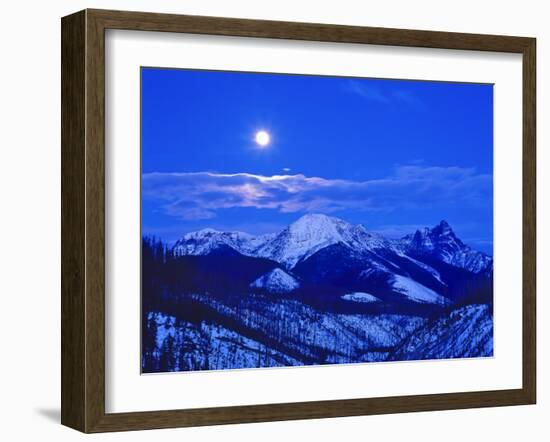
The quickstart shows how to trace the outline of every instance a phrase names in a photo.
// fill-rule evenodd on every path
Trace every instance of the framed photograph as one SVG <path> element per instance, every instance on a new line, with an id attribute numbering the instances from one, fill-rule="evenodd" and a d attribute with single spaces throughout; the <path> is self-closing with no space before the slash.
<path id="1" fill-rule="evenodd" d="M 535 290 L 536 281 L 535 132 L 535 42 L 533 38 L 96 10 L 87 10 L 62 18 L 62 423 L 84 432 L 98 432 L 530 404 L 536 401 Z"/>

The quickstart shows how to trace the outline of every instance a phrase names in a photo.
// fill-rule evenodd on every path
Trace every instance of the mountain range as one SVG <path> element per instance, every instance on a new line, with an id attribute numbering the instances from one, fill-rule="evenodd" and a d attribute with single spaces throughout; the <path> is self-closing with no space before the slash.
<path id="1" fill-rule="evenodd" d="M 307 214 L 277 233 L 255 236 L 241 232 L 228 232 L 206 229 L 186 234 L 173 245 L 172 254 L 177 258 L 202 257 L 216 267 L 225 266 L 239 257 L 241 266 L 266 271 L 260 274 L 242 268 L 231 275 L 236 287 L 248 286 L 252 290 L 261 290 L 272 293 L 307 292 L 321 293 L 330 292 L 346 302 L 353 302 L 358 296 L 346 296 L 355 293 L 362 293 L 387 304 L 403 303 L 429 304 L 443 306 L 455 303 L 488 283 L 492 277 L 492 257 L 473 249 L 460 240 L 445 220 L 431 228 L 426 227 L 400 239 L 389 239 L 368 230 L 362 225 L 354 225 L 341 219 L 320 214 Z M 248 279 L 243 281 L 244 273 Z"/>
<path id="2" fill-rule="evenodd" d="M 142 262 L 142 371 L 146 373 L 389 361 L 493 356 L 492 280 L 493 262 L 491 257 L 473 249 L 458 238 L 449 224 L 443 221 L 431 228 L 426 227 L 400 239 L 388 239 L 359 225 L 326 215 L 310 214 L 302 217 L 279 232 L 256 236 L 239 232 L 226 232 L 206 229 L 186 234 L 170 248 L 150 238 L 143 238 Z"/>

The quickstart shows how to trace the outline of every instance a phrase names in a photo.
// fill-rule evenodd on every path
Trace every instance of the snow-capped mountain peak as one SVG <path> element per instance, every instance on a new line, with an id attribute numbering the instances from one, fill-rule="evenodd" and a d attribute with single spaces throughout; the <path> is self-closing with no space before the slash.
<path id="1" fill-rule="evenodd" d="M 464 247 L 464 244 L 456 236 L 450 225 L 444 220 L 432 228 L 427 227 L 417 230 L 413 235 L 407 235 L 404 239 L 410 243 L 412 247 L 419 248 L 426 250 L 433 250 L 442 244 L 445 243 L 454 248 L 458 249 Z"/>
<path id="2" fill-rule="evenodd" d="M 492 258 L 489 256 L 475 250 L 463 243 L 456 235 L 448 222 L 444 220 L 432 228 L 427 227 L 421 230 L 418 230 L 413 234 L 405 236 L 401 242 L 404 248 L 406 254 L 416 257 L 432 257 L 454 266 L 476 273 L 482 272 L 492 264 Z"/>
<path id="3" fill-rule="evenodd" d="M 306 247 L 313 247 L 327 243 L 345 242 L 345 239 L 349 231 L 353 229 L 353 225 L 340 219 L 320 214 L 312 214 L 303 216 L 289 226 L 288 231 L 294 240 Z"/>
<path id="4" fill-rule="evenodd" d="M 351 225 L 351 224 L 339 218 L 334 217 L 327 215 L 319 213 L 310 213 L 302 216 L 297 220 L 290 225 L 298 228 L 301 226 L 307 226 L 312 224 L 317 225 Z"/>
<path id="5" fill-rule="evenodd" d="M 323 248 L 336 244 L 341 244 L 349 248 L 351 252 L 358 253 L 371 248 L 381 248 L 387 245 L 387 241 L 380 236 L 369 232 L 361 225 L 353 225 L 340 219 L 320 214 L 309 214 L 303 216 L 291 224 L 263 246 L 258 249 L 258 256 L 267 257 L 275 260 L 291 270 L 298 262 L 306 259 Z"/>
<path id="6" fill-rule="evenodd" d="M 309 214 L 303 216 L 293 223 L 289 225 L 288 230 L 295 238 L 301 242 L 309 242 L 310 244 L 321 243 L 325 241 L 334 242 L 343 241 L 346 232 L 354 228 L 352 224 L 337 218 L 321 214 Z"/>
<path id="7" fill-rule="evenodd" d="M 439 224 L 436 227 L 435 225 L 435 229 L 439 229 L 441 232 L 441 234 L 454 234 L 454 233 L 451 227 L 447 221 L 443 220 L 441 220 Z"/>

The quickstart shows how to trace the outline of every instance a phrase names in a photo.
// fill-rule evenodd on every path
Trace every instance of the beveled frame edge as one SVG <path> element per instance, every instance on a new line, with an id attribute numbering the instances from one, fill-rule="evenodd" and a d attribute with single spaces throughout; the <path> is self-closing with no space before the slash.
<path id="1" fill-rule="evenodd" d="M 62 362 L 61 423 L 85 433 L 99 432 L 336 417 L 531 404 L 536 403 L 536 42 L 535 38 L 287 22 L 87 9 L 62 18 L 62 202 L 62 299 L 61 304 L 62 332 L 61 336 Z M 290 39 L 301 40 L 520 53 L 523 57 L 523 385 L 518 389 L 275 404 L 125 413 L 105 413 L 105 301 L 104 297 L 105 203 L 105 29 L 117 29 Z"/>

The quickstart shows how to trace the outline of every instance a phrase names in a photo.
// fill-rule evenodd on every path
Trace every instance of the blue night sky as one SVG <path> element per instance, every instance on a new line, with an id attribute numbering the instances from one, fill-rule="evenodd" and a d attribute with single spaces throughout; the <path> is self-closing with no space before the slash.
<path id="1" fill-rule="evenodd" d="M 421 227 L 434 225 L 443 219 L 447 220 L 460 238 L 473 247 L 492 255 L 493 220 L 493 85 L 227 72 L 142 68 L 142 234 L 157 236 L 170 243 L 188 232 L 207 227 L 223 230 L 239 230 L 255 234 L 277 231 L 307 213 L 323 213 L 357 223 L 390 237 L 400 237 Z M 259 147 L 254 138 L 259 129 L 270 133 L 271 141 L 267 147 Z"/>

